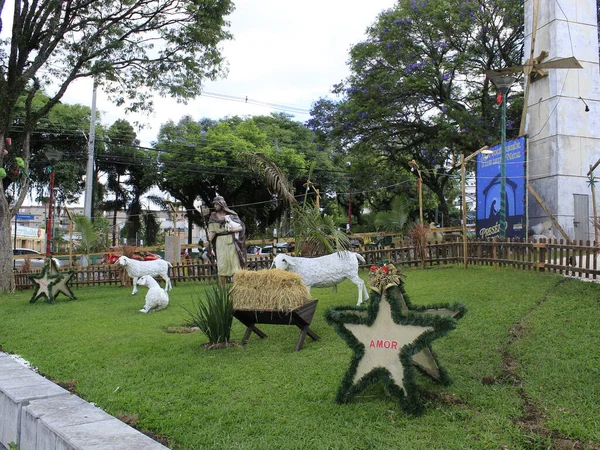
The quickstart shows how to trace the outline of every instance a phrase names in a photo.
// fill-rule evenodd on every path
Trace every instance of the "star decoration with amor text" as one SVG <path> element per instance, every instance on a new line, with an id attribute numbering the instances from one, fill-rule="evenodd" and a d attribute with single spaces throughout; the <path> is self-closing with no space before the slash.
<path id="1" fill-rule="evenodd" d="M 381 381 L 389 394 L 398 398 L 401 406 L 407 413 L 420 415 L 423 411 L 423 403 L 417 389 L 415 381 L 417 368 L 443 384 L 449 384 L 450 380 L 445 371 L 439 364 L 430 346 L 431 342 L 456 327 L 457 319 L 463 316 L 466 310 L 461 304 L 450 306 L 445 304 L 425 307 L 413 307 L 405 294 L 402 282 L 386 286 L 381 294 L 375 292 L 368 307 L 340 307 L 329 310 L 326 314 L 326 319 L 354 351 L 350 366 L 343 379 L 337 397 L 337 402 L 344 403 L 350 401 L 354 396 L 373 383 Z"/>

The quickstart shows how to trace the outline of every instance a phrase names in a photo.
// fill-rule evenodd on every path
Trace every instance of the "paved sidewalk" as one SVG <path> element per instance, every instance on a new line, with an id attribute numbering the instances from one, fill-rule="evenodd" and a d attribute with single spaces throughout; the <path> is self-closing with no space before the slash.
<path id="1" fill-rule="evenodd" d="M 16 358 L 0 352 L 0 450 L 6 450 L 11 443 L 16 444 L 20 450 L 44 450 L 56 448 L 67 448 L 75 450 L 101 449 L 112 450 L 169 450 L 147 436 L 108 414 L 99 408 L 62 388 L 36 373 Z"/>

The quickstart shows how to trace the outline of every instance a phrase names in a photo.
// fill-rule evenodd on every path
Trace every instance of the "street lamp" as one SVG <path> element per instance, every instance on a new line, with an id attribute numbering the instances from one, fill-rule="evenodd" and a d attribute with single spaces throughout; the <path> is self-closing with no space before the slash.
<path id="1" fill-rule="evenodd" d="M 506 98 L 511 86 L 515 82 L 516 78 L 509 75 L 499 75 L 490 78 L 493 83 L 502 96 L 501 123 L 501 177 L 500 194 L 501 198 L 500 203 L 500 231 L 499 236 L 502 240 L 506 238 L 507 220 L 506 176 Z"/>
<path id="2" fill-rule="evenodd" d="M 422 180 L 421 171 L 419 170 L 419 166 L 414 159 L 410 161 L 409 160 L 408 164 L 411 168 L 411 169 L 416 171 L 418 175 L 417 188 L 418 189 L 419 201 L 420 222 L 424 227 L 423 211 L 422 188 Z"/>
<path id="3" fill-rule="evenodd" d="M 50 189 L 47 224 L 46 228 L 46 255 L 49 264 L 52 255 L 52 225 L 53 203 L 53 198 L 55 174 L 55 165 L 62 157 L 62 152 L 54 149 L 49 149 L 43 152 L 50 163 Z"/>

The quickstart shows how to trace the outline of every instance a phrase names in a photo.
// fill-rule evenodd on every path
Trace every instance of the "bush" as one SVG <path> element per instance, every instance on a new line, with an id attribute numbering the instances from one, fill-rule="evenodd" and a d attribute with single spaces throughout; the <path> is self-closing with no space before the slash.
<path id="1" fill-rule="evenodd" d="M 186 323 L 187 326 L 198 327 L 208 339 L 208 345 L 221 344 L 228 344 L 230 340 L 231 329 L 233 320 L 233 308 L 228 287 L 216 284 L 206 292 L 206 298 L 203 298 L 199 295 L 194 298 L 194 307 L 190 310 L 184 308 L 189 315 L 189 319 Z"/>

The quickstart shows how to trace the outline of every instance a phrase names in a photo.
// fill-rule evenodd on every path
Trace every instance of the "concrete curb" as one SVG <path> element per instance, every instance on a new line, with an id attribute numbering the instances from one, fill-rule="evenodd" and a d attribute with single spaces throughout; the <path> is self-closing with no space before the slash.
<path id="1" fill-rule="evenodd" d="M 16 444 L 20 450 L 45 450 L 49 449 L 66 450 L 165 450 L 169 449 L 140 432 L 32 371 L 0 351 L 0 446 L 8 448 L 10 443 Z"/>

